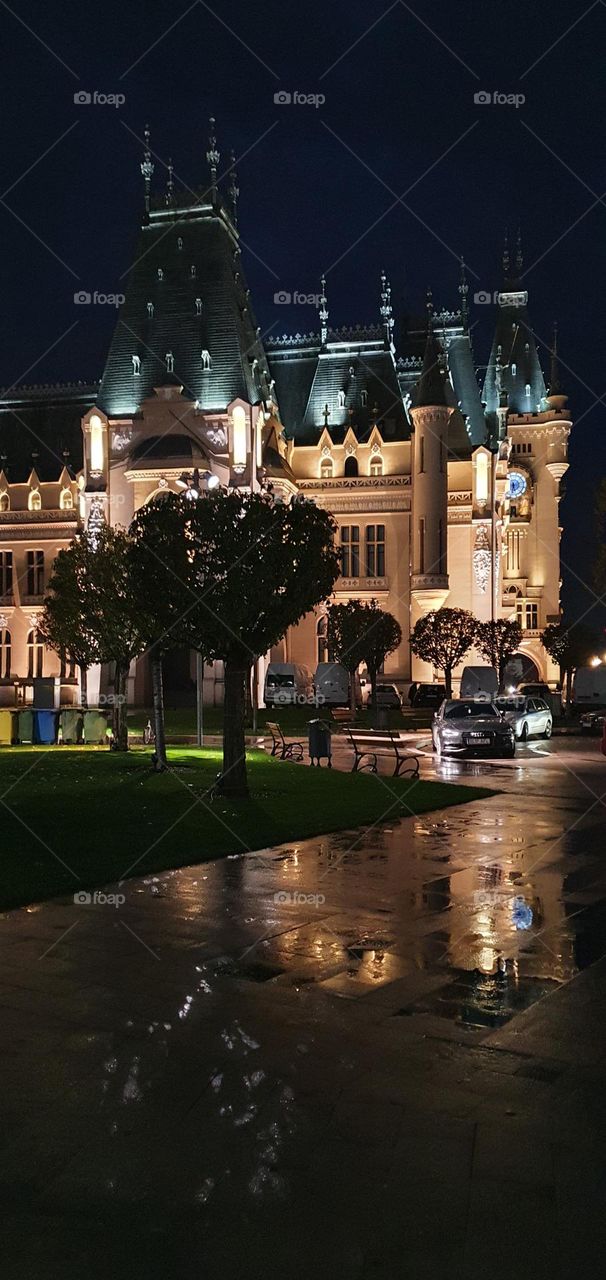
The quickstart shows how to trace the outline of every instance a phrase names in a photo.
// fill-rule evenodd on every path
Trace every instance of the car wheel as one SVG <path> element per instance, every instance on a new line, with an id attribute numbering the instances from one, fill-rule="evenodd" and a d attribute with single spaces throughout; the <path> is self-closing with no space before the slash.
<path id="1" fill-rule="evenodd" d="M 503 754 L 504 758 L 515 758 L 515 743 L 514 745 L 506 749 Z"/>
<path id="2" fill-rule="evenodd" d="M 543 735 L 544 739 L 549 740 L 552 735 L 552 722 L 549 722 L 546 727 Z"/>
<path id="3" fill-rule="evenodd" d="M 527 742 L 529 734 L 528 725 L 526 721 L 522 727 L 520 734 L 520 741 Z"/>

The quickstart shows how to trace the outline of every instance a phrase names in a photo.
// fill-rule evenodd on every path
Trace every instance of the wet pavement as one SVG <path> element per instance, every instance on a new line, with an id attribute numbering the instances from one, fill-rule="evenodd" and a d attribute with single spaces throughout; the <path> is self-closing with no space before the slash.
<path id="1" fill-rule="evenodd" d="M 97 902 L 57 901 L 0 918 L 0 1005 L 5 1047 L 0 1074 L 0 1169 L 3 1275 L 15 1277 L 272 1277 L 390 1280 L 395 1277 L 559 1278 L 603 1269 L 606 1097 L 606 764 L 593 742 L 522 749 L 512 763 L 422 760 L 422 774 L 497 785 L 502 794 L 444 811 L 110 886 Z M 376 780 L 389 796 L 388 776 Z"/>

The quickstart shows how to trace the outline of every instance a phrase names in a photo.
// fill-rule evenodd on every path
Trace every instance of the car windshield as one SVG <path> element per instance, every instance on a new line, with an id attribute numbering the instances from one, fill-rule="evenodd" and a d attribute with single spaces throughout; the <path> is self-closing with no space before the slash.
<path id="1" fill-rule="evenodd" d="M 512 696 L 510 697 L 500 697 L 496 699 L 496 704 L 499 710 L 504 711 L 519 711 L 524 709 L 526 699 L 523 697 L 517 696 Z"/>
<path id="2" fill-rule="evenodd" d="M 493 704 L 471 701 L 452 702 L 446 709 L 444 713 L 444 718 L 454 718 L 497 717 L 498 714 Z"/>
<path id="3" fill-rule="evenodd" d="M 269 673 L 267 677 L 267 687 L 294 687 L 294 679 L 292 676 L 278 673 Z"/>

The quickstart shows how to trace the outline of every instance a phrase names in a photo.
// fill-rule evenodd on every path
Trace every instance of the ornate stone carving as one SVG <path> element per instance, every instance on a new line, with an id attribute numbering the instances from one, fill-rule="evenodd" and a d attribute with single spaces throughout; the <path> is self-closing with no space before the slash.
<path id="1" fill-rule="evenodd" d="M 473 557 L 473 566 L 475 579 L 479 590 L 482 594 L 486 593 L 489 584 L 492 558 L 490 541 L 487 524 L 479 524 L 476 530 Z"/>
<path id="2" fill-rule="evenodd" d="M 114 430 L 112 440 L 112 447 L 115 452 L 120 453 L 124 452 L 126 448 L 130 446 L 132 439 L 132 431 L 126 427 L 122 427 Z"/>
<path id="3" fill-rule="evenodd" d="M 224 426 L 219 425 L 212 427 L 207 427 L 206 432 L 207 438 L 210 444 L 217 449 L 221 450 L 227 448 L 227 431 Z"/>

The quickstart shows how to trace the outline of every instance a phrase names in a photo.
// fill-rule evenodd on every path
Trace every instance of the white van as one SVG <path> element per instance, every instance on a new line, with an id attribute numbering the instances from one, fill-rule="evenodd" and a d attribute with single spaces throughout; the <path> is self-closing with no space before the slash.
<path id="1" fill-rule="evenodd" d="M 483 697 L 487 702 L 496 696 L 499 686 L 498 674 L 495 668 L 491 666 L 465 666 L 461 678 L 459 696 L 462 700 L 477 697 Z"/>
<path id="2" fill-rule="evenodd" d="M 574 674 L 572 700 L 575 705 L 598 707 L 606 706 L 606 665 L 600 665 L 593 667 L 579 667 Z"/>
<path id="3" fill-rule="evenodd" d="M 298 664 L 286 663 L 269 663 L 266 672 L 264 690 L 264 703 L 268 707 L 303 704 L 308 703 L 312 706 L 314 693 L 312 675 L 309 669 Z"/>
<path id="4" fill-rule="evenodd" d="M 349 673 L 345 666 L 336 662 L 326 662 L 317 664 L 314 679 L 314 692 L 317 705 L 349 706 Z"/>

